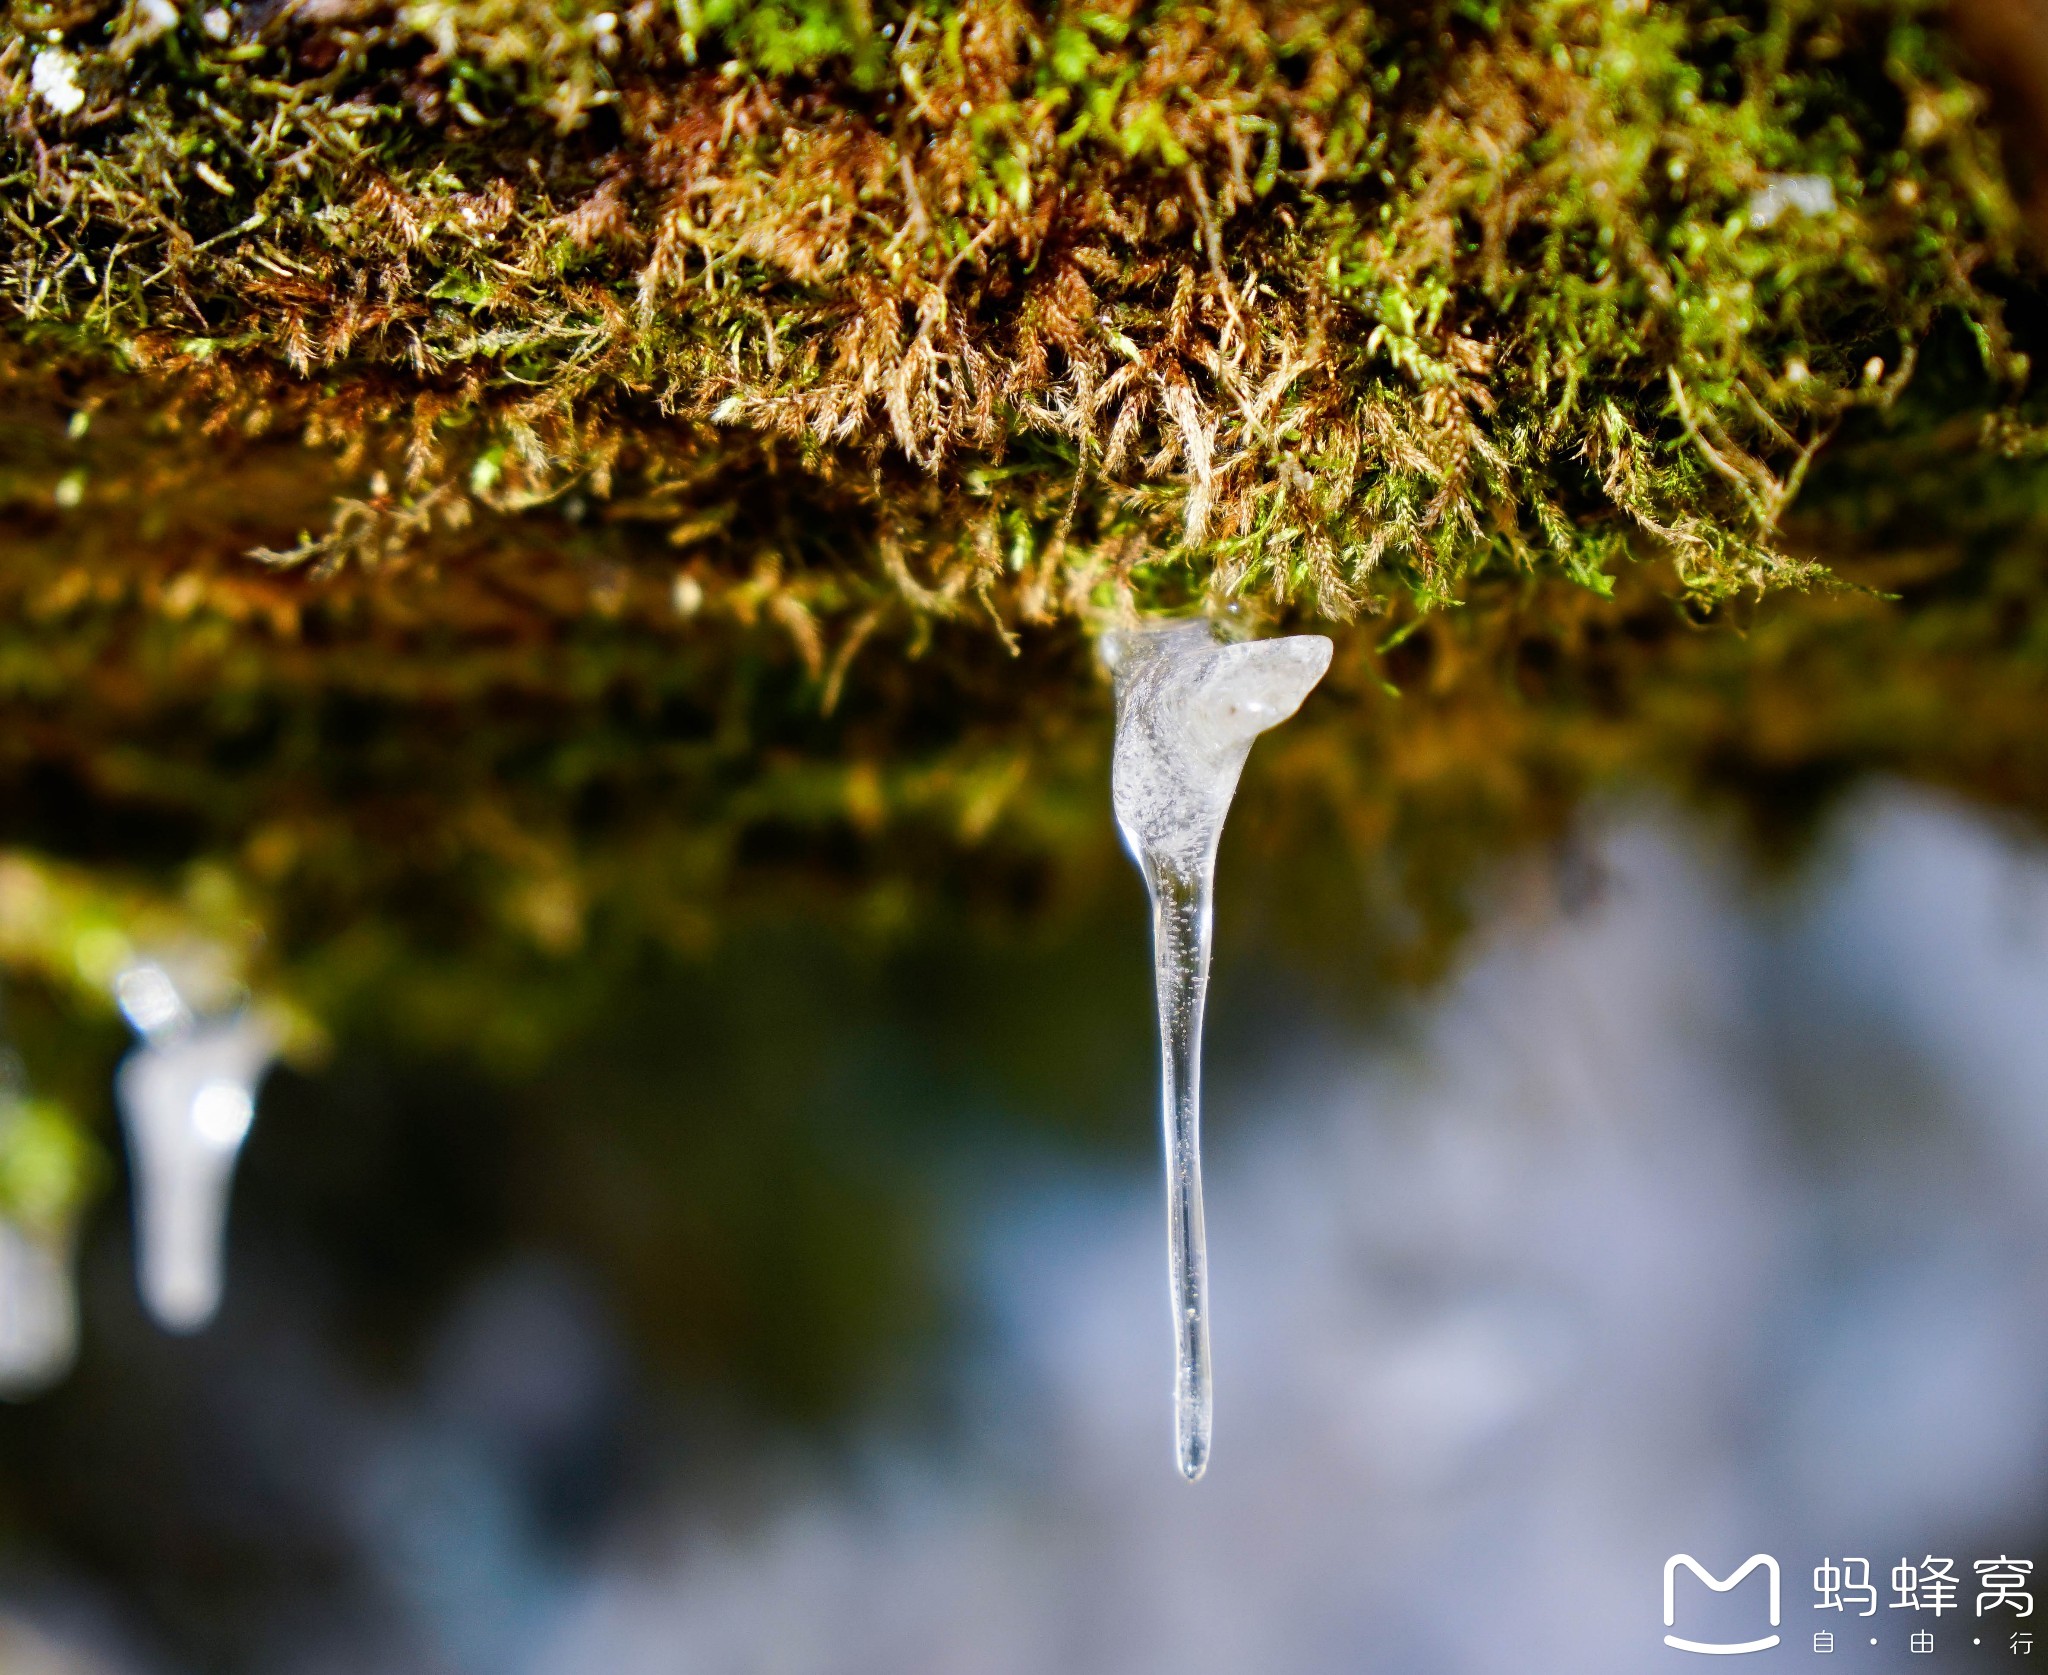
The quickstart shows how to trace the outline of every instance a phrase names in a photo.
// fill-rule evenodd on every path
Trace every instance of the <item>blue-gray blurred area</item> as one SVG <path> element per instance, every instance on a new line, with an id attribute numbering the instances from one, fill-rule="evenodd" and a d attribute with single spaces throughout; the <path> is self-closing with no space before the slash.
<path id="1" fill-rule="evenodd" d="M 0 1416 L 0 1669 L 11 1675 L 241 1670 L 288 1675 L 1242 1675 L 1606 1675 L 1695 1663 L 1662 1645 L 1662 1564 L 1683 1551 L 1722 1575 L 1755 1551 L 1783 1559 L 1785 1643 L 1757 1665 L 1806 1660 L 1818 1625 L 1857 1669 L 2015 1667 L 2008 1636 L 1944 1620 L 1939 1662 L 1906 1655 L 1903 1613 L 1816 1615 L 1811 1569 L 1824 1555 L 1867 1555 L 1880 1585 L 1901 1554 L 2048 1556 L 2048 853 L 1980 814 L 1895 788 L 1847 804 L 1795 872 L 1761 875 L 1716 825 L 1654 805 L 1589 815 L 1574 843 L 1502 870 L 1457 969 L 1434 991 L 1361 1016 L 1306 1000 L 1321 989 L 1242 924 L 1212 993 L 1210 1225 L 1218 1396 L 1215 1464 L 1192 1488 L 1173 1471 L 1164 1262 L 1140 915 L 1023 954 L 861 958 L 790 941 L 703 978 L 686 1005 L 660 987 L 583 1058 L 511 1093 L 368 1061 L 268 1089 L 237 1207 L 228 1310 L 208 1337 L 159 1338 L 129 1297 L 125 1235 L 111 1206 L 85 1249 L 85 1354 L 69 1385 Z"/>

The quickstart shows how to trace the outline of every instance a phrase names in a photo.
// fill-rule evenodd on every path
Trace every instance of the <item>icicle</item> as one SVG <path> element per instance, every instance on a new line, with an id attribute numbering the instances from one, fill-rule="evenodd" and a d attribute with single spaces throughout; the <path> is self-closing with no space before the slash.
<path id="1" fill-rule="evenodd" d="M 58 1382 L 72 1366 L 77 1350 L 78 1324 L 71 1234 L 44 1233 L 0 1219 L 0 1399 L 23 1401 Z"/>
<path id="2" fill-rule="evenodd" d="M 209 1323 L 221 1297 L 228 1197 L 238 1155 L 254 1119 L 255 1091 L 278 1049 L 274 1034 L 260 1014 L 244 1011 L 222 1019 L 196 1019 L 168 974 L 155 964 L 141 964 L 123 972 L 115 987 L 122 1009 L 144 1039 L 118 1068 L 116 1089 L 128 1145 L 133 1183 L 140 1288 L 148 1308 L 162 1326 L 174 1332 L 192 1332 Z"/>
<path id="3" fill-rule="evenodd" d="M 1329 667 L 1333 645 L 1320 635 L 1220 645 L 1207 622 L 1183 622 L 1105 636 L 1102 650 L 1115 679 L 1117 716 L 1112 791 L 1117 823 L 1147 883 L 1153 909 L 1156 994 L 1160 1028 L 1169 1228 L 1169 1265 L 1176 1350 L 1175 1381 L 1177 1459 L 1184 1477 L 1197 1480 L 1209 1462 L 1212 1419 L 1206 1265 L 1199 1150 L 1201 1030 L 1210 956 L 1214 871 L 1218 841 L 1253 739 L 1292 716 Z"/>

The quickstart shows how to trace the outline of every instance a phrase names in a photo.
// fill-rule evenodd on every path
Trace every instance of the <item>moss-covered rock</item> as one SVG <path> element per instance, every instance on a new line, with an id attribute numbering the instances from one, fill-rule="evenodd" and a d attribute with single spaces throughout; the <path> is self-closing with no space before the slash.
<path id="1" fill-rule="evenodd" d="M 935 905 L 1015 920 L 1120 878 L 1103 793 L 1106 706 L 1087 630 L 1135 611 L 1204 605 L 1340 628 L 1338 669 L 1303 719 L 1261 749 L 1233 843 L 1328 863 L 1320 930 L 1435 957 L 1475 857 L 1562 827 L 1587 786 L 1652 775 L 1786 823 L 1856 773 L 1889 768 L 2044 812 L 2041 409 L 2029 368 L 2040 298 L 1998 131 L 1942 14 L 1911 1 L 1126 4 L 577 3 L 321 0 L 237 6 L 18 5 L 0 35 L 8 188 L 1 237 L 0 837 L 121 900 L 234 900 L 252 974 L 334 1019 L 371 1004 L 418 1030 L 530 1053 L 654 939 L 690 948 L 749 903 L 826 901 L 882 928 Z M 7 957 L 90 989 L 75 959 Z"/>

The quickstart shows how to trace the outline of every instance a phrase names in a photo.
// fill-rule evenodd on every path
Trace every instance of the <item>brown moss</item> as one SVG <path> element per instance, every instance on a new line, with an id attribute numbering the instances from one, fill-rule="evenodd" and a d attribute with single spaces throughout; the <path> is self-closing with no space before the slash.
<path id="1" fill-rule="evenodd" d="M 1668 556 L 1685 589 L 1708 599 L 1813 575 L 1774 536 L 1807 461 L 1844 410 L 1893 396 L 1937 311 L 1973 319 L 1995 371 L 2019 373 L 1979 268 L 2012 261 L 2013 214 L 1976 100 L 1911 7 L 1538 5 L 1405 11 L 1297 3 L 1072 11 L 987 0 L 941 13 L 811 19 L 819 48 L 802 77 L 777 80 L 710 48 L 755 38 L 743 7 L 701 39 L 652 6 L 604 14 L 512 6 L 321 6 L 248 13 L 217 43 L 194 18 L 142 40 L 128 14 L 66 13 L 61 45 L 19 31 L 3 53 L 20 208 L 5 250 L 28 377 L 93 378 L 111 360 L 152 385 L 170 423 L 207 436 L 295 433 L 345 482 L 308 538 L 257 549 L 273 563 L 333 569 L 431 551 L 479 510 L 536 511 L 575 496 L 656 512 L 728 576 L 758 568 L 720 532 L 737 463 L 771 451 L 862 513 L 831 542 L 858 590 L 928 612 L 981 596 L 1004 624 L 1220 592 L 1352 616 L 1392 587 L 1437 602 L 1476 564 L 1550 565 L 1597 587 L 1629 549 Z M 1744 206 L 1776 172 L 1825 175 L 1841 207 L 1761 225 Z M 33 90 L 33 66 L 55 52 L 75 67 L 85 102 L 66 116 Z M 792 572 L 789 615 L 819 616 Z"/>

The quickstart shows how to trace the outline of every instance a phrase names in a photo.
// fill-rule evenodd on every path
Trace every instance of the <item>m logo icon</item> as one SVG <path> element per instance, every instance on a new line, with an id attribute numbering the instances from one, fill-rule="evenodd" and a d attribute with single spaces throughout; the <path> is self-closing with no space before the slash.
<path id="1" fill-rule="evenodd" d="M 1676 1624 L 1675 1582 L 1680 1566 L 1690 1570 L 1710 1591 L 1727 1594 L 1760 1567 L 1767 1571 L 1769 1587 L 1769 1624 L 1774 1630 L 1780 1624 L 1781 1604 L 1780 1569 L 1776 1559 L 1766 1554 L 1756 1554 L 1724 1580 L 1716 1578 L 1689 1554 L 1676 1554 L 1666 1561 L 1663 1580 L 1664 1620 L 1667 1629 Z M 1778 1645 L 1781 1639 L 1775 1632 L 1766 1637 L 1738 1643 L 1695 1641 L 1667 1633 L 1664 1644 L 1678 1650 L 1711 1655 L 1731 1655 L 1764 1651 Z"/>

